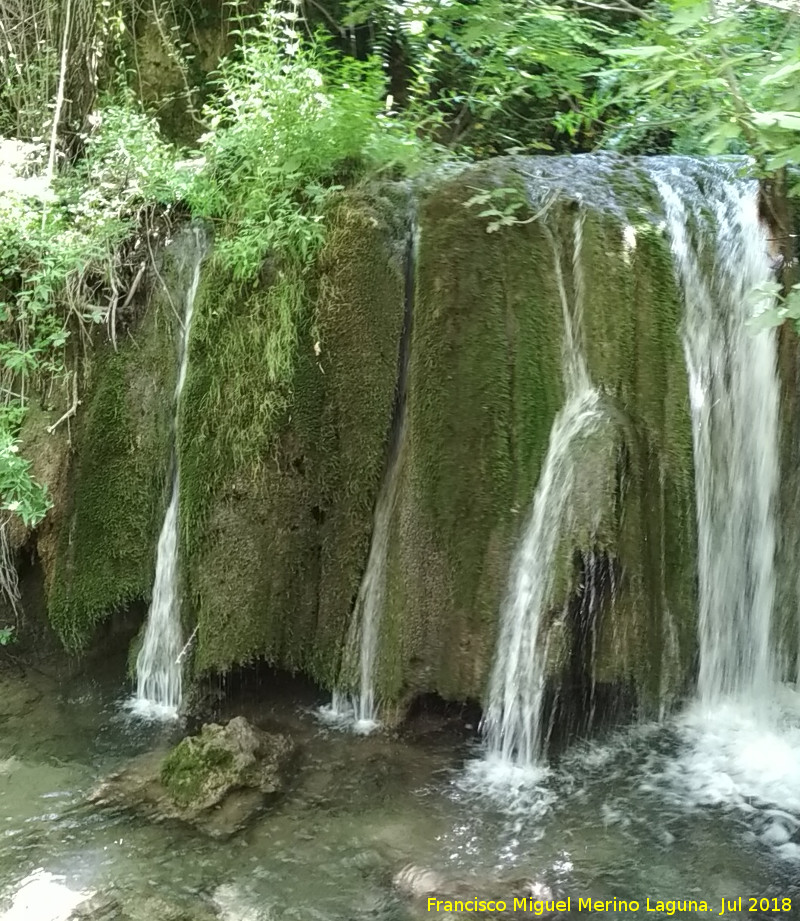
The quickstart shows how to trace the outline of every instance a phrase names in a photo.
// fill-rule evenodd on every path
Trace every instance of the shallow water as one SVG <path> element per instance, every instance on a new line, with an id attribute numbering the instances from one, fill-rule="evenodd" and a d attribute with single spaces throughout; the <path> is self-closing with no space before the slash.
<path id="1" fill-rule="evenodd" d="M 38 868 L 43 891 L 116 888 L 134 904 L 156 894 L 176 904 L 214 903 L 228 921 L 402 921 L 435 916 L 395 895 L 390 884 L 393 874 L 410 861 L 466 880 L 463 897 L 504 897 L 499 877 L 530 876 L 575 899 L 638 899 L 640 912 L 576 912 L 573 917 L 658 918 L 645 908 L 645 899 L 704 899 L 710 903 L 709 917 L 719 917 L 721 898 L 776 897 L 794 899 L 791 912 L 725 912 L 721 917 L 800 918 L 800 780 L 793 726 L 770 747 L 738 710 L 739 728 L 717 719 L 717 736 L 708 734 L 698 713 L 666 726 L 641 727 L 574 750 L 535 783 L 523 772 L 514 795 L 505 776 L 495 797 L 487 793 L 499 773 L 477 760 L 464 724 L 420 722 L 401 737 L 359 737 L 322 726 L 312 713 L 313 699 L 249 702 L 247 716 L 259 714 L 266 729 L 283 727 L 299 739 L 304 752 L 292 790 L 277 808 L 259 818 L 242 836 L 223 844 L 175 826 L 154 826 L 127 816 L 94 811 L 81 802 L 96 780 L 142 750 L 171 741 L 178 729 L 135 723 L 124 709 L 127 692 L 115 679 L 54 678 L 32 672 L 0 676 L 0 892 L 0 919 L 51 921 L 44 909 L 11 907 L 14 892 Z M 773 806 L 760 800 L 772 791 Z"/>

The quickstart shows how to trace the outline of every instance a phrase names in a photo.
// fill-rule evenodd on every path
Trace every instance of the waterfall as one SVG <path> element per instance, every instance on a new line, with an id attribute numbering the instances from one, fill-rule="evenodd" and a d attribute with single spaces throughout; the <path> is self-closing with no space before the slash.
<path id="1" fill-rule="evenodd" d="M 651 165 L 651 172 L 663 202 L 676 273 L 685 301 L 683 342 L 690 389 L 690 404 L 694 444 L 699 590 L 699 669 L 697 698 L 677 720 L 682 742 L 674 762 L 663 771 L 673 798 L 690 806 L 730 804 L 742 809 L 763 841 L 793 853 L 780 823 L 800 815 L 800 695 L 780 683 L 782 656 L 772 619 L 775 595 L 776 503 L 779 473 L 777 346 L 774 331 L 748 329 L 748 318 L 771 303 L 763 284 L 772 280 L 765 232 L 759 221 L 757 182 L 740 179 L 724 164 L 669 158 Z"/>
<path id="2" fill-rule="evenodd" d="M 765 234 L 758 217 L 757 182 L 739 180 L 724 166 L 675 161 L 653 168 L 653 176 L 664 204 L 675 267 L 685 301 L 683 344 L 689 379 L 695 465 L 695 481 L 698 534 L 700 672 L 698 682 L 698 698 L 706 705 L 732 695 L 752 701 L 766 701 L 777 677 L 777 650 L 773 648 L 772 620 L 775 585 L 774 561 L 776 544 L 775 502 L 778 483 L 778 415 L 779 393 L 776 366 L 776 338 L 772 331 L 753 332 L 747 324 L 754 311 L 769 305 L 769 296 L 757 292 L 772 279 Z"/>
<path id="3" fill-rule="evenodd" d="M 182 671 L 180 660 L 182 640 L 178 575 L 179 467 L 175 449 L 178 409 L 188 367 L 188 344 L 202 262 L 206 252 L 206 237 L 199 228 L 193 227 L 189 257 L 191 268 L 191 280 L 185 294 L 184 313 L 179 348 L 179 368 L 174 400 L 171 495 L 158 540 L 154 586 L 142 646 L 137 658 L 137 693 L 133 704 L 135 712 L 152 717 L 173 718 L 177 716 L 182 700 Z"/>
<path id="4" fill-rule="evenodd" d="M 558 541 L 570 517 L 570 500 L 577 474 L 581 439 L 596 429 L 603 418 L 599 392 L 591 384 L 581 344 L 581 319 L 584 289 L 582 267 L 583 213 L 582 209 L 574 221 L 574 250 L 572 268 L 575 302 L 571 309 L 563 275 L 561 248 L 554 234 L 545 226 L 552 250 L 564 320 L 563 370 L 567 400 L 553 422 L 547 453 L 534 496 L 531 514 L 512 566 L 509 592 L 501 612 L 500 634 L 490 684 L 488 704 L 482 727 L 487 737 L 489 756 L 531 767 L 538 759 L 542 745 L 541 720 L 545 684 L 546 642 L 545 619 L 553 602 L 552 593 Z"/>
<path id="5" fill-rule="evenodd" d="M 415 227 L 409 235 L 406 256 L 405 297 L 404 320 L 400 347 L 398 380 L 393 417 L 393 428 L 386 471 L 374 512 L 373 529 L 366 569 L 360 585 L 345 645 L 345 672 L 350 671 L 351 662 L 357 659 L 358 691 L 354 695 L 339 686 L 334 689 L 331 704 L 320 710 L 320 716 L 327 722 L 352 726 L 358 734 L 368 734 L 379 726 L 378 702 L 375 693 L 375 670 L 379 645 L 380 623 L 385 602 L 386 572 L 391 525 L 398 494 L 402 462 L 406 441 L 406 405 L 417 244 Z"/>
<path id="6" fill-rule="evenodd" d="M 397 446 L 390 459 L 389 466 L 375 509 L 373 532 L 366 569 L 359 589 L 348 636 L 346 649 L 358 649 L 359 690 L 355 695 L 350 695 L 338 688 L 334 690 L 330 713 L 334 718 L 352 721 L 355 731 L 365 734 L 378 727 L 378 710 L 374 686 L 374 674 L 378 647 L 380 623 L 385 599 L 386 569 L 391 523 L 396 502 L 400 477 L 402 450 L 405 438 L 405 424 L 402 418 L 397 436 Z"/>

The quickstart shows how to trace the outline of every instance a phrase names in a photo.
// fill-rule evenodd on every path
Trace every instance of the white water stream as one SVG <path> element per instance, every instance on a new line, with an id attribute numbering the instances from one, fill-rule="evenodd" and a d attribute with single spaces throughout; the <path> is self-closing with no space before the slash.
<path id="1" fill-rule="evenodd" d="M 702 189 L 673 166 L 666 176 L 655 170 L 654 177 L 664 203 L 675 266 L 685 301 L 683 340 L 688 373 L 694 444 L 698 537 L 700 669 L 697 692 L 706 705 L 732 694 L 765 702 L 776 681 L 776 651 L 773 647 L 772 622 L 775 581 L 774 563 L 776 543 L 775 502 L 778 483 L 778 415 L 779 393 L 776 366 L 776 340 L 773 330 L 755 331 L 747 326 L 753 313 L 770 305 L 768 296 L 758 297 L 759 288 L 772 280 L 765 233 L 759 221 L 756 183 L 737 181 L 718 174 L 704 175 Z"/>
<path id="2" fill-rule="evenodd" d="M 359 734 L 367 734 L 379 726 L 378 702 L 375 693 L 375 669 L 379 643 L 381 617 L 385 601 L 387 556 L 389 547 L 390 528 L 397 497 L 405 438 L 405 412 L 401 409 L 402 416 L 396 438 L 396 447 L 390 459 L 388 470 L 376 504 L 372 537 L 366 569 L 360 586 L 346 643 L 346 650 L 358 651 L 359 690 L 351 695 L 339 688 L 334 689 L 331 706 L 322 711 L 323 718 L 331 722 L 349 725 Z"/>
<path id="3" fill-rule="evenodd" d="M 731 166 L 680 158 L 649 160 L 649 170 L 662 199 L 677 280 L 685 298 L 683 340 L 689 382 L 696 476 L 699 596 L 699 672 L 697 697 L 674 723 L 682 743 L 676 757 L 655 767 L 656 787 L 692 807 L 715 803 L 750 809 L 755 802 L 795 817 L 800 811 L 800 697 L 780 681 L 781 650 L 774 623 L 779 384 L 777 378 L 775 333 L 752 329 L 749 318 L 772 303 L 763 286 L 772 279 L 766 232 L 759 219 L 757 183 L 739 178 Z M 501 615 L 501 628 L 484 720 L 488 752 L 485 761 L 469 766 L 468 781 L 505 789 L 523 782 L 516 771 L 533 767 L 541 805 L 548 799 L 545 767 L 539 762 L 543 747 L 542 717 L 553 572 L 559 534 L 569 524 L 570 496 L 581 451 L 581 439 L 601 422 L 597 393 L 588 378 L 580 347 L 582 302 L 581 233 L 576 224 L 573 268 L 575 305 L 568 309 L 557 248 L 554 252 L 565 316 L 564 374 L 568 399 L 554 422 L 528 525 L 512 567 L 511 588 Z M 774 844 L 795 821 L 782 820 L 763 834 Z"/>
<path id="4" fill-rule="evenodd" d="M 790 856 L 800 856 L 800 847 L 788 840 L 800 817 L 800 694 L 780 682 L 791 676 L 781 674 L 782 655 L 774 617 L 775 594 L 776 504 L 779 476 L 777 344 L 774 331 L 750 328 L 749 318 L 772 305 L 764 285 L 773 280 L 765 228 L 759 220 L 757 182 L 740 179 L 723 164 L 666 161 L 650 168 L 664 205 L 676 273 L 685 301 L 683 340 L 689 379 L 694 448 L 698 544 L 700 665 L 696 700 L 679 719 L 685 749 L 665 773 L 678 797 L 694 805 L 729 804 L 750 811 L 758 804 L 772 817 L 763 827 L 761 836 Z"/>
<path id="5" fill-rule="evenodd" d="M 175 447 L 173 443 L 171 496 L 158 540 L 154 586 L 142 646 L 137 659 L 137 692 L 131 707 L 136 714 L 151 718 L 177 718 L 182 700 L 182 668 L 180 657 L 183 640 L 181 627 L 178 582 L 179 472 Z M 176 434 L 178 409 L 188 367 L 188 343 L 202 262 L 206 252 L 206 240 L 202 231 L 196 226 L 193 230 L 193 241 L 188 257 L 191 261 L 191 279 L 185 297 L 184 315 L 179 350 L 179 370 L 174 399 L 175 422 L 173 428 L 173 438 Z"/>
<path id="6" fill-rule="evenodd" d="M 501 613 L 501 632 L 496 652 L 483 728 L 487 738 L 489 760 L 529 767 L 538 761 L 542 745 L 541 717 L 545 683 L 546 635 L 544 620 L 552 603 L 552 589 L 559 538 L 570 519 L 570 502 L 580 458 L 580 441 L 600 424 L 603 418 L 599 393 L 591 384 L 581 345 L 581 320 L 584 290 L 582 265 L 583 211 L 574 221 L 574 248 L 572 269 L 575 304 L 570 306 L 563 277 L 561 251 L 555 236 L 549 233 L 562 306 L 565 331 L 563 357 L 566 402 L 554 420 L 546 456 L 523 538 L 512 566 L 510 590 Z"/>

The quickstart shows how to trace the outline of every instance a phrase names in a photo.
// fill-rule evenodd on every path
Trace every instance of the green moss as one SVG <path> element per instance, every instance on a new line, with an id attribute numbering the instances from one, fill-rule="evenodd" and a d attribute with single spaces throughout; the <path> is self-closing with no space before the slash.
<path id="1" fill-rule="evenodd" d="M 796 680 L 800 674 L 800 619 L 797 612 L 800 587 L 798 581 L 797 562 L 800 558 L 800 442 L 796 436 L 800 426 L 800 340 L 797 333 L 800 328 L 796 320 L 793 327 L 786 323 L 778 329 L 778 371 L 781 388 L 781 400 L 779 409 L 780 455 L 780 482 L 777 506 L 778 526 L 778 539 L 776 561 L 775 633 L 778 638 L 783 658 L 782 664 L 784 680 Z M 800 234 L 800 176 L 795 170 L 790 176 L 788 200 L 783 204 L 786 211 L 785 221 L 792 228 L 795 241 Z M 784 267 L 782 281 L 786 290 L 800 281 L 800 267 L 796 260 Z"/>
<path id="2" fill-rule="evenodd" d="M 398 500 L 391 524 L 378 667 L 378 694 L 395 712 L 417 691 L 435 691 L 449 698 L 481 697 L 485 692 L 513 555 L 526 523 L 556 414 L 566 399 L 562 370 L 563 314 L 556 259 L 570 305 L 583 290 L 583 341 L 590 376 L 600 391 L 606 422 L 582 444 L 571 514 L 561 536 L 550 619 L 555 624 L 548 664 L 554 681 L 575 666 L 572 611 L 581 592 L 580 561 L 593 552 L 615 575 L 615 586 L 596 613 L 597 658 L 582 665 L 600 681 L 634 686 L 647 707 L 665 692 L 677 693 L 690 671 L 695 645 L 695 537 L 691 429 L 680 331 L 681 310 L 667 242 L 652 220 L 652 189 L 630 192 L 636 247 L 625 246 L 621 214 L 590 207 L 582 221 L 575 202 L 557 201 L 541 222 L 506 227 L 491 235 L 465 204 L 478 188 L 518 183 L 505 162 L 485 165 L 433 183 L 420 199 L 404 444 L 400 453 Z M 214 260 L 204 270 L 195 310 L 179 424 L 181 558 L 187 627 L 199 626 L 193 665 L 197 672 L 222 671 L 257 658 L 307 673 L 328 686 L 339 680 L 342 651 L 366 559 L 393 420 L 405 295 L 404 263 L 410 226 L 406 191 L 363 189 L 342 194 L 328 218 L 327 242 L 312 272 L 267 263 L 257 284 L 242 289 Z M 149 593 L 169 460 L 170 406 L 152 395 L 173 388 L 174 346 L 161 312 L 150 310 L 133 346 L 100 354 L 82 414 L 72 507 L 60 540 L 51 616 L 70 646 L 82 646 L 93 625 L 115 607 Z M 573 261 L 580 233 L 582 286 Z"/>
<path id="3" fill-rule="evenodd" d="M 182 806 L 189 806 L 196 800 L 217 776 L 226 772 L 232 767 L 234 758 L 230 750 L 215 747 L 194 737 L 186 737 L 163 760 L 160 771 L 160 780 L 174 802 Z"/>
<path id="4" fill-rule="evenodd" d="M 615 608 L 606 611 L 600 627 L 606 652 L 600 671 L 633 677 L 651 704 L 662 694 L 661 672 L 666 630 L 677 630 L 675 648 L 680 661 L 671 664 L 671 672 L 686 682 L 694 653 L 696 632 L 695 533 L 692 438 L 686 373 L 680 333 L 682 303 L 675 285 L 668 241 L 647 217 L 632 220 L 636 244 L 625 244 L 619 219 L 595 213 L 588 215 L 584 230 L 586 289 L 590 293 L 585 310 L 585 337 L 590 373 L 629 421 L 622 457 L 618 494 L 619 523 L 608 547 L 621 565 L 621 582 Z"/>
<path id="5" fill-rule="evenodd" d="M 253 482 L 269 461 L 276 430 L 287 411 L 298 349 L 297 342 L 300 328 L 307 328 L 309 311 L 305 280 L 294 265 L 279 269 L 268 288 L 261 282 L 242 287 L 213 258 L 203 276 L 197 300 L 189 345 L 189 365 L 180 407 L 179 446 L 181 484 L 181 525 L 188 556 L 203 536 L 203 526 L 208 517 L 211 499 L 231 473 L 237 472 Z"/>
<path id="6" fill-rule="evenodd" d="M 200 627 L 195 665 L 198 670 L 223 670 L 258 657 L 291 669 L 301 668 L 328 685 L 336 678 L 344 631 L 367 554 L 372 511 L 384 462 L 391 418 L 404 299 L 403 266 L 406 203 L 385 199 L 377 192 L 355 191 L 342 196 L 329 218 L 326 244 L 299 300 L 293 301 L 293 332 L 281 317 L 287 291 L 278 272 L 268 270 L 255 288 L 240 290 L 217 268 L 206 275 L 198 300 L 180 426 L 182 546 L 187 588 Z M 279 339 L 289 352 L 281 383 L 270 377 L 270 345 Z"/>
<path id="7" fill-rule="evenodd" d="M 695 648 L 695 537 L 691 430 L 685 369 L 680 338 L 681 303 L 674 281 L 668 243 L 652 223 L 652 190 L 642 181 L 627 197 L 642 204 L 636 214 L 636 247 L 625 247 L 620 213 L 589 207 L 581 222 L 577 205 L 566 200 L 554 204 L 546 217 L 549 235 L 537 221 L 488 234 L 463 203 L 479 188 L 514 184 L 507 163 L 494 163 L 436 184 L 423 198 L 408 406 L 408 439 L 389 553 L 387 607 L 381 628 L 379 693 L 390 704 L 422 690 L 435 690 L 446 697 L 483 696 L 492 661 L 497 628 L 514 551 L 526 521 L 556 412 L 565 401 L 560 352 L 564 333 L 555 262 L 558 257 L 567 300 L 574 308 L 579 288 L 573 258 L 580 232 L 584 347 L 592 381 L 600 388 L 607 422 L 582 445 L 571 512 L 559 548 L 551 615 L 557 620 L 581 590 L 580 552 L 602 553 L 619 576 L 598 617 L 598 662 L 583 664 L 607 682 L 634 683 L 645 707 L 660 699 L 665 687 L 687 681 Z M 551 675 L 570 665 L 568 625 L 563 624 L 551 660 Z M 673 660 L 664 661 L 665 634 Z"/>
<path id="8" fill-rule="evenodd" d="M 508 177 L 478 170 L 433 188 L 422 201 L 409 381 L 407 447 L 387 572 L 389 601 L 382 628 L 379 690 L 390 701 L 423 686 L 449 696 L 479 696 L 490 665 L 499 608 L 506 588 L 511 550 L 520 532 L 546 450 L 553 418 L 563 399 L 560 358 L 563 324 L 551 245 L 538 224 L 509 228 L 492 235 L 465 205 L 478 185 L 508 184 Z"/>
<path id="9" fill-rule="evenodd" d="M 77 652 L 87 645 L 95 628 L 106 616 L 135 599 L 149 599 L 154 575 L 155 547 L 165 503 L 170 450 L 171 404 L 165 397 L 174 388 L 175 352 L 171 313 L 165 304 L 153 300 L 133 338 L 126 340 L 115 353 L 109 343 L 97 349 L 77 426 L 76 451 L 67 514 L 60 523 L 55 564 L 48 600 L 49 618 L 67 648 Z"/>

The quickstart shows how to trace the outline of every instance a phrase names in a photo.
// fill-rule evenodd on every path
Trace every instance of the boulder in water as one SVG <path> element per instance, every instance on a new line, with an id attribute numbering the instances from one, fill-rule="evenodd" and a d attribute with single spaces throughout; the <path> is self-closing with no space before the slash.
<path id="1" fill-rule="evenodd" d="M 209 724 L 203 727 L 199 735 L 185 738 L 170 753 L 155 752 L 134 760 L 124 769 L 106 779 L 90 796 L 90 802 L 97 805 L 132 809 L 155 821 L 172 819 L 185 822 L 214 837 L 227 837 L 242 829 L 269 799 L 284 791 L 286 772 L 296 751 L 294 743 L 284 735 L 266 733 L 254 727 L 242 717 L 235 717 L 227 725 Z"/>
<path id="2" fill-rule="evenodd" d="M 267 733 L 257 729 L 242 717 L 236 717 L 224 726 L 217 724 L 204 725 L 199 735 L 185 738 L 167 755 L 161 766 L 160 779 L 173 801 L 180 806 L 197 811 L 204 811 L 219 805 L 231 791 L 241 789 L 254 789 L 265 795 L 273 795 L 284 790 L 283 772 L 294 751 L 294 745 L 286 736 Z"/>

